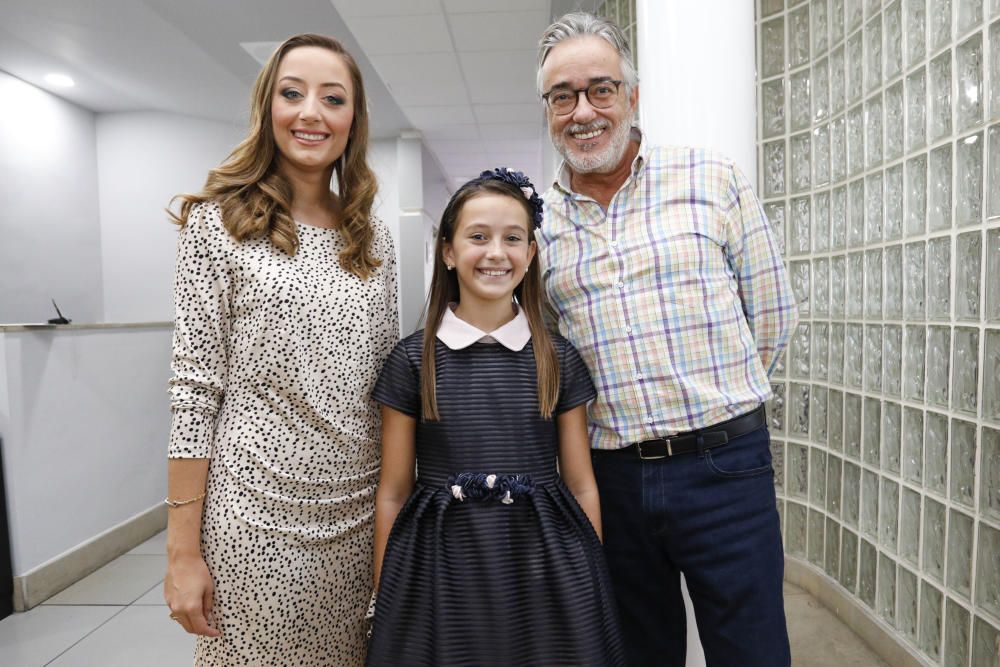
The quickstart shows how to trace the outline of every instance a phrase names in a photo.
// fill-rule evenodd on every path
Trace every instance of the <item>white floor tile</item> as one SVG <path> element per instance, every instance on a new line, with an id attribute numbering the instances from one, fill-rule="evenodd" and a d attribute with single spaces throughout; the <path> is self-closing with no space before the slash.
<path id="1" fill-rule="evenodd" d="M 128 552 L 127 555 L 166 555 L 166 531 L 164 530 Z"/>
<path id="2" fill-rule="evenodd" d="M 166 605 L 163 595 L 163 584 L 162 579 L 133 603 L 133 605 L 148 606 L 166 606 Z"/>
<path id="3" fill-rule="evenodd" d="M 51 663 L 52 667 L 156 667 L 188 667 L 193 663 L 194 637 L 185 633 L 179 625 L 168 618 L 168 612 L 165 607 L 133 606 L 126 609 L 64 653 Z"/>
<path id="4" fill-rule="evenodd" d="M 122 609 L 118 606 L 39 606 L 27 612 L 14 614 L 0 621 L 0 665 L 15 667 L 41 667 L 83 638 Z"/>
<path id="5" fill-rule="evenodd" d="M 150 555 L 125 555 L 120 557 L 46 601 L 44 605 L 99 605 L 103 604 L 118 605 L 128 605 L 137 599 L 163 578 L 166 566 L 166 556 Z"/>

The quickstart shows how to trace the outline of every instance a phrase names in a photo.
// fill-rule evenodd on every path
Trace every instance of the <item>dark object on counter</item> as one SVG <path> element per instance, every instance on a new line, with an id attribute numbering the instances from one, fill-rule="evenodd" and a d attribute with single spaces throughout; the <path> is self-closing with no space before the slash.
<path id="1" fill-rule="evenodd" d="M 46 322 L 49 324 L 70 324 L 71 320 L 64 317 L 55 302 L 52 298 L 52 303 L 59 317 L 50 319 Z"/>

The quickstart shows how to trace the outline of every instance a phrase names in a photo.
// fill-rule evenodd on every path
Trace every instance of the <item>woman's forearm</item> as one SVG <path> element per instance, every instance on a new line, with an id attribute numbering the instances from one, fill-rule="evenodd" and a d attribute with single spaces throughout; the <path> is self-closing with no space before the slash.
<path id="1" fill-rule="evenodd" d="M 167 544 L 168 559 L 179 557 L 200 556 L 200 537 L 204 497 L 202 499 L 176 507 L 170 507 L 168 511 Z M 205 493 L 210 459 L 168 459 L 168 499 L 172 501 L 182 501 L 195 498 Z"/>
<path id="2" fill-rule="evenodd" d="M 211 617 L 214 595 L 214 583 L 200 549 L 200 535 L 209 463 L 209 459 L 168 459 L 168 500 L 183 503 L 168 509 L 167 550 L 167 570 L 164 582 L 164 598 L 171 610 L 171 618 L 178 621 L 187 632 L 210 637 L 217 637 L 221 634 Z"/>

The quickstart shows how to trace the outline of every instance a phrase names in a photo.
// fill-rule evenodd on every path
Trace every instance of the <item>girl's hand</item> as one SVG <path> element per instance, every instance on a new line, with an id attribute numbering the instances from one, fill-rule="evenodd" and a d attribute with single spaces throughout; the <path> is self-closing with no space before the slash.
<path id="1" fill-rule="evenodd" d="M 187 633 L 209 637 L 219 637 L 222 633 L 210 623 L 214 594 L 214 584 L 203 557 L 199 556 L 175 557 L 169 560 L 164 585 L 164 598 L 171 612 L 171 618 L 178 621 Z"/>

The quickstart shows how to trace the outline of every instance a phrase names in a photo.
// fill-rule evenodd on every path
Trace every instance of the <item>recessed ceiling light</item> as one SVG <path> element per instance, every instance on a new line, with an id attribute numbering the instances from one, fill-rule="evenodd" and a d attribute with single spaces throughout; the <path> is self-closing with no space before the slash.
<path id="1" fill-rule="evenodd" d="M 76 84 L 73 79 L 67 75 L 56 73 L 50 73 L 44 76 L 44 80 L 51 85 L 64 88 L 72 87 Z"/>

